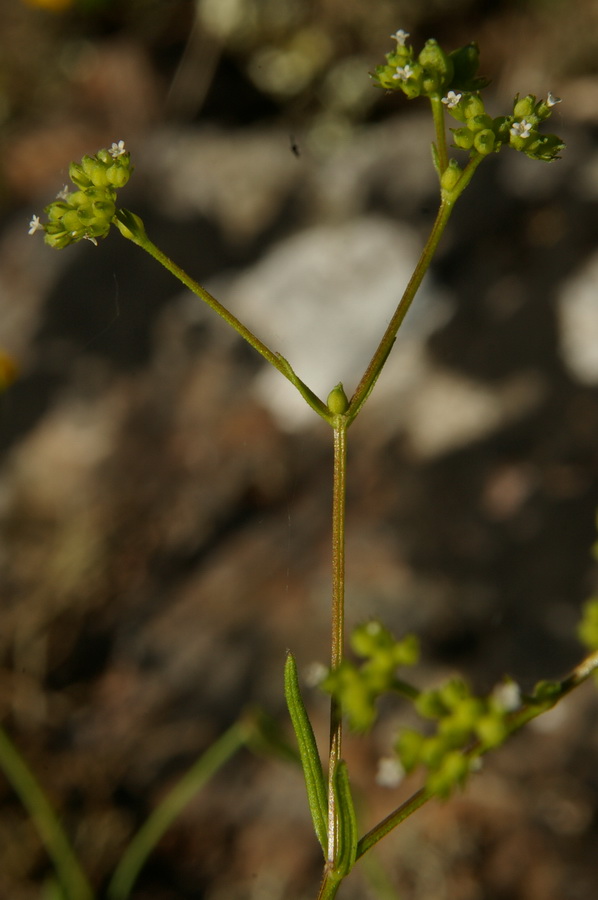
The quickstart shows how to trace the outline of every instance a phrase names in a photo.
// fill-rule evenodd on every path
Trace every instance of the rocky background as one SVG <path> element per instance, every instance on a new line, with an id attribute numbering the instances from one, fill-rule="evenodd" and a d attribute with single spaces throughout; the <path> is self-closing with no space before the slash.
<path id="1" fill-rule="evenodd" d="M 477 38 L 497 113 L 520 91 L 563 96 L 550 124 L 569 144 L 562 160 L 548 166 L 506 153 L 485 163 L 457 208 L 441 250 L 372 399 L 351 432 L 347 554 L 349 625 L 378 615 L 398 634 L 416 630 L 424 647 L 418 677 L 425 686 L 460 671 L 486 692 L 508 671 L 527 689 L 542 677 L 558 677 L 581 657 L 574 628 L 595 580 L 591 554 L 598 501 L 598 17 L 593 0 L 316 1 L 280 0 L 7 0 L 0 8 L 1 227 L 0 234 L 0 347 L 18 361 L 19 378 L 0 398 L 0 718 L 60 814 L 100 898 L 125 844 L 176 779 L 242 712 L 257 704 L 288 728 L 281 692 L 285 650 L 291 646 L 303 670 L 328 656 L 331 434 L 210 311 L 120 235 L 57 253 L 27 234 L 27 222 L 62 188 L 70 160 L 124 138 L 137 166 L 122 202 L 143 216 L 150 237 L 292 361 L 299 374 L 322 396 L 341 378 L 351 393 L 410 273 L 434 216 L 437 190 L 429 155 L 432 125 L 424 108 L 373 89 L 367 75 L 393 44 L 387 35 L 404 26 L 418 45 L 432 35 L 451 48 Z M 422 810 L 400 829 L 345 886 L 346 900 L 591 900 L 598 889 L 598 699 L 588 685 L 489 759 L 463 795 Z M 136 900 L 313 900 L 320 867 L 299 773 L 288 764 L 242 752 L 195 799 L 157 848 L 132 893 Z M 39 899 L 51 868 L 33 825 L 0 775 L 0 898 Z M 390 790 L 375 783 L 378 760 L 387 754 L 404 709 L 391 707 L 371 738 L 349 740 L 347 754 L 366 829 L 400 802 L 412 786 Z M 308 702 L 325 744 L 326 700 L 313 691 Z"/>

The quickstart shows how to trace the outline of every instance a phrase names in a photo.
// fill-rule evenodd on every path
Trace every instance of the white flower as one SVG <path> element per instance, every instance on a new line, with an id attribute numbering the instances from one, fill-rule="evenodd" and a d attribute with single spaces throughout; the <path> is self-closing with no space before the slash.
<path id="1" fill-rule="evenodd" d="M 314 661 L 306 667 L 304 673 L 305 683 L 310 687 L 317 687 L 322 682 L 329 672 L 328 668 L 321 663 Z"/>
<path id="2" fill-rule="evenodd" d="M 446 105 L 448 109 L 453 109 L 458 105 L 462 98 L 462 94 L 450 90 L 446 96 L 442 98 L 441 102 Z"/>
<path id="3" fill-rule="evenodd" d="M 110 155 L 115 159 L 125 154 L 126 151 L 124 139 L 117 142 L 113 142 L 109 151 Z"/>
<path id="4" fill-rule="evenodd" d="M 554 95 L 549 90 L 547 97 L 546 103 L 548 107 L 552 107 L 556 105 L 561 102 L 562 102 L 562 98 L 560 98 Z"/>
<path id="5" fill-rule="evenodd" d="M 34 214 L 29 224 L 29 229 L 27 234 L 32 235 L 37 231 L 44 230 L 40 220 L 40 217 Z"/>
<path id="6" fill-rule="evenodd" d="M 521 121 L 514 122 L 510 129 L 510 134 L 514 137 L 519 137 L 525 139 L 529 137 L 531 132 L 532 124 L 523 118 Z"/>
<path id="7" fill-rule="evenodd" d="M 492 693 L 493 700 L 506 712 L 512 712 L 520 707 L 522 700 L 520 687 L 514 680 L 505 680 L 504 682 L 495 687 Z"/>
<path id="8" fill-rule="evenodd" d="M 404 67 L 397 67 L 396 72 L 392 77 L 397 80 L 406 81 L 414 74 L 414 69 L 407 63 Z"/>
<path id="9" fill-rule="evenodd" d="M 400 761 L 395 757 L 384 757 L 379 760 L 378 764 L 378 768 L 376 776 L 376 783 L 382 787 L 391 788 L 395 788 L 401 783 L 405 776 L 405 771 Z"/>
<path id="10" fill-rule="evenodd" d="M 86 234 L 82 236 L 84 237 L 84 239 L 89 241 L 97 247 L 98 245 L 97 239 L 91 235 L 87 234 Z"/>
<path id="11" fill-rule="evenodd" d="M 56 198 L 56 199 L 66 201 L 68 197 L 69 193 L 69 189 L 68 185 L 65 184 L 61 190 L 57 193 Z"/>
<path id="12" fill-rule="evenodd" d="M 397 41 L 397 46 L 404 46 L 406 40 L 409 36 L 409 33 L 402 29 L 399 29 L 390 37 Z"/>

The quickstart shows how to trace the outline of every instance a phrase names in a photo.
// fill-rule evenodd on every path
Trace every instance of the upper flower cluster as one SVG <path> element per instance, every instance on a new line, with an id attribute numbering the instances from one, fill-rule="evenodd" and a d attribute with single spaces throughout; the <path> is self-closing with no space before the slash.
<path id="1" fill-rule="evenodd" d="M 440 47 L 436 40 L 428 40 L 417 57 L 412 46 L 407 43 L 408 32 L 399 29 L 392 37 L 397 41 L 396 49 L 386 55 L 386 64 L 377 66 L 373 76 L 378 85 L 388 90 L 401 90 L 410 99 L 421 96 L 441 96 L 450 91 L 476 91 L 489 84 L 487 80 L 476 75 L 479 65 L 479 51 L 476 43 L 471 43 L 448 54 Z"/>
<path id="2" fill-rule="evenodd" d="M 39 216 L 34 215 L 30 221 L 29 235 L 44 230 L 46 243 L 55 248 L 60 249 L 85 238 L 97 245 L 97 239 L 107 235 L 116 211 L 117 190 L 128 182 L 131 172 L 130 155 L 122 140 L 113 143 L 110 149 L 102 149 L 94 156 L 84 156 L 80 163 L 70 163 L 69 176 L 76 189 L 72 192 L 66 184 L 54 201 L 44 209 L 49 221 L 42 223 Z"/>
<path id="3" fill-rule="evenodd" d="M 453 130 L 455 145 L 481 155 L 497 152 L 507 144 L 533 158 L 548 161 L 557 158 L 564 145 L 559 136 L 539 133 L 539 125 L 551 115 L 552 107 L 561 100 L 549 93 L 546 100 L 537 101 L 533 95 L 515 99 L 512 114 L 495 118 L 488 116 L 479 92 L 490 82 L 478 76 L 479 52 L 476 43 L 471 43 L 447 54 L 435 40 L 428 40 L 417 57 L 407 40 L 410 34 L 401 29 L 392 35 L 397 47 L 386 56 L 386 64 L 377 67 L 373 76 L 378 85 L 388 90 L 400 90 L 410 99 L 423 96 L 442 103 L 455 119 L 463 123 L 464 127 Z"/>

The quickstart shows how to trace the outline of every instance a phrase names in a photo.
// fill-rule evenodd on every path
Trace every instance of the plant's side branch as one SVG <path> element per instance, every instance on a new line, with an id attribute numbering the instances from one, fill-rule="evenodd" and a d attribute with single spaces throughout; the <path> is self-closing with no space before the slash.
<path id="1" fill-rule="evenodd" d="M 172 260 L 163 253 L 147 236 L 141 219 L 127 210 L 122 209 L 117 212 L 114 220 L 121 233 L 148 253 L 221 317 L 226 322 L 269 363 L 283 375 L 300 393 L 313 410 L 332 425 L 331 416 L 327 406 L 296 374 L 287 360 L 278 353 L 273 351 L 219 301 Z"/>
<path id="2" fill-rule="evenodd" d="M 521 707 L 511 714 L 508 721 L 508 738 L 531 720 L 550 710 L 574 689 L 578 687 L 598 670 L 598 650 L 585 658 L 560 681 L 542 684 L 537 687 L 535 694 L 527 698 Z M 407 818 L 436 795 L 424 787 L 416 792 L 359 840 L 356 856 L 357 860 Z M 482 756 L 492 748 L 485 748 L 477 741 L 463 751 L 472 759 Z"/>
<path id="3" fill-rule="evenodd" d="M 408 311 L 426 272 L 443 233 L 451 213 L 454 201 L 443 200 L 440 205 L 436 219 L 416 267 L 381 340 L 351 399 L 347 415 L 350 421 L 353 421 L 370 395 L 392 348 L 398 331 Z"/>

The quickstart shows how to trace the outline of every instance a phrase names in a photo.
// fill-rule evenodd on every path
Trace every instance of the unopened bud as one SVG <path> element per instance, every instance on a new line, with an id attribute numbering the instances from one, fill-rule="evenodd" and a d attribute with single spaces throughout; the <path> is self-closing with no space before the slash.
<path id="1" fill-rule="evenodd" d="M 349 405 L 349 401 L 345 393 L 342 383 L 339 382 L 332 390 L 329 394 L 327 400 L 327 405 L 330 412 L 334 415 L 341 415 L 345 413 Z"/>

